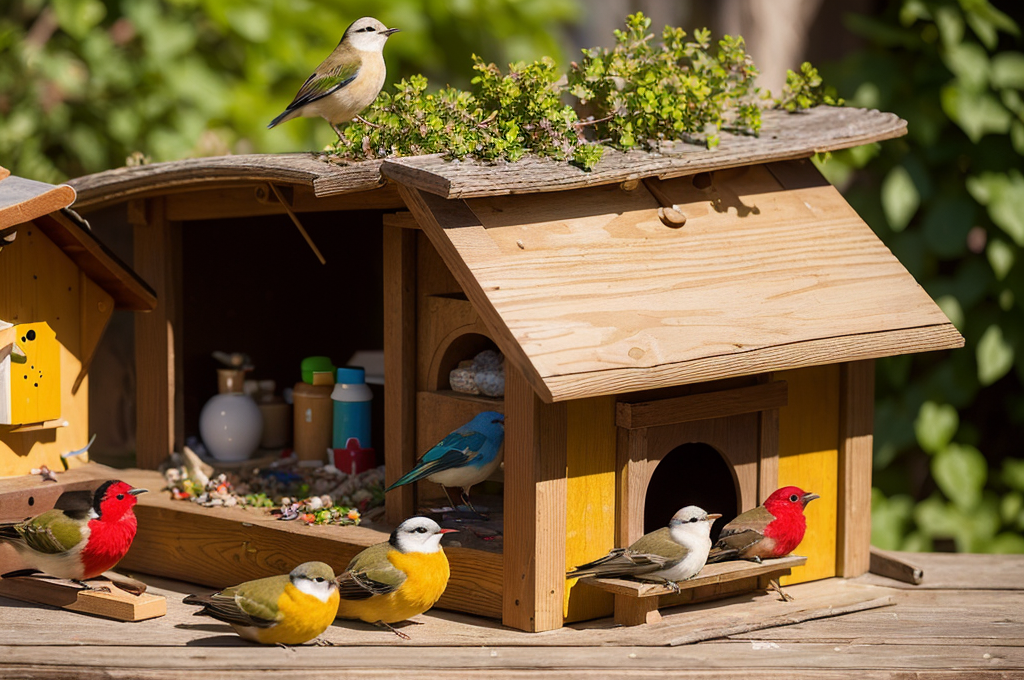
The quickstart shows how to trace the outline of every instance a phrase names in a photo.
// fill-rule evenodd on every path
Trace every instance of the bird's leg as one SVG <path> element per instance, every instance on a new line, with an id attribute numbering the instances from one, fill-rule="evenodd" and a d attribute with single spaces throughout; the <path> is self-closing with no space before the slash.
<path id="1" fill-rule="evenodd" d="M 87 583 L 83 581 L 76 579 L 69 579 L 74 583 L 78 585 L 81 589 L 87 591 L 100 592 L 104 592 L 111 593 L 110 588 L 106 586 L 94 586 Z"/>
<path id="2" fill-rule="evenodd" d="M 675 594 L 681 594 L 681 589 L 678 582 L 668 579 L 664 579 L 664 585 L 665 585 L 673 590 Z"/>
<path id="3" fill-rule="evenodd" d="M 373 123 L 365 119 L 359 115 L 355 115 L 354 120 L 370 127 L 376 129 L 383 127 L 383 126 Z"/>
<path id="4" fill-rule="evenodd" d="M 339 139 L 339 141 L 344 141 L 344 137 L 343 134 L 339 128 L 333 122 L 329 122 L 329 123 L 332 128 L 336 133 Z"/>
<path id="5" fill-rule="evenodd" d="M 794 600 L 794 598 L 788 594 L 784 592 L 778 580 L 776 579 L 770 579 L 769 582 L 769 589 L 776 591 L 780 595 L 781 601 L 790 602 Z"/>
<path id="6" fill-rule="evenodd" d="M 758 556 L 754 556 L 750 558 L 745 558 L 749 561 L 751 561 L 757 564 L 762 564 L 762 559 Z"/>
<path id="7" fill-rule="evenodd" d="M 449 504 L 453 511 L 458 511 L 458 505 L 453 501 L 451 496 L 448 490 L 448 487 L 441 485 Z"/>
<path id="8" fill-rule="evenodd" d="M 315 641 L 315 645 L 321 647 L 331 647 L 335 646 L 335 643 L 325 639 L 317 637 Z"/>
<path id="9" fill-rule="evenodd" d="M 405 640 L 411 640 L 410 636 L 396 629 L 389 624 L 379 619 L 374 625 L 381 627 L 386 628 L 401 638 Z"/>
<path id="10" fill-rule="evenodd" d="M 486 515 L 477 511 L 472 504 L 469 499 L 468 489 L 461 489 L 461 498 L 464 503 L 474 515 L 483 520 L 489 519 L 490 518 Z"/>

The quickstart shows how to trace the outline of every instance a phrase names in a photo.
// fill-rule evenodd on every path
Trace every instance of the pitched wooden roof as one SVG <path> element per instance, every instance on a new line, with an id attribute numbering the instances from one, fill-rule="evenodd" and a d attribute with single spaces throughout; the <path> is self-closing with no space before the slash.
<path id="1" fill-rule="evenodd" d="M 0 168 L 0 221 L 0 230 L 31 222 L 41 230 L 73 260 L 85 273 L 113 297 L 117 308 L 138 311 L 149 311 L 156 307 L 155 292 L 96 237 L 86 221 L 68 208 L 75 200 L 75 190 L 66 184 L 58 186 L 10 175 L 5 169 Z"/>
<path id="2" fill-rule="evenodd" d="M 823 364 L 963 346 L 963 338 L 924 291 L 809 160 L 724 170 L 695 183 L 689 177 L 638 185 L 632 191 L 613 185 L 523 197 L 496 196 L 450 201 L 420 190 L 401 187 L 402 196 L 488 326 L 496 343 L 546 401 L 558 401 Z M 667 200 L 687 216 L 685 227 L 671 229 L 659 220 L 658 207 Z"/>

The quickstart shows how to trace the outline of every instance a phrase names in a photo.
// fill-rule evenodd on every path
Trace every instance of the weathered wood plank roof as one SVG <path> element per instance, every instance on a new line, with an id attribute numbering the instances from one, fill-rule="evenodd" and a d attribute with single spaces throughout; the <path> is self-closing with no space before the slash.
<path id="1" fill-rule="evenodd" d="M 906 133 L 906 122 L 894 114 L 864 109 L 824 106 L 798 113 L 772 110 L 763 112 L 763 125 L 759 137 L 723 133 L 718 148 L 709 149 L 693 144 L 675 144 L 675 151 L 660 153 L 607 151 L 601 162 L 591 172 L 547 158 L 529 157 L 515 163 L 486 164 L 477 161 L 449 162 L 437 156 L 428 156 L 388 159 L 382 166 L 383 174 L 396 182 L 447 198 L 465 198 L 574 189 L 649 177 L 668 178 L 767 162 L 803 158 L 821 152 L 833 151 L 902 136 Z"/>
<path id="2" fill-rule="evenodd" d="M 7 170 L 0 178 L 0 230 L 33 220 L 38 217 L 67 207 L 75 201 L 75 190 L 67 185 L 52 185 L 11 175 Z"/>
<path id="3" fill-rule="evenodd" d="M 660 153 L 607 151 L 603 160 L 589 172 L 562 162 L 531 156 L 515 163 L 485 163 L 473 160 L 447 161 L 437 155 L 354 162 L 327 162 L 321 154 L 307 153 L 242 155 L 192 159 L 119 168 L 69 181 L 78 193 L 78 206 L 83 208 L 141 196 L 236 183 L 271 182 L 311 186 L 317 198 L 377 189 L 386 179 L 447 198 L 461 198 L 558 191 L 649 177 L 673 177 L 766 162 L 807 157 L 817 152 L 837 150 L 905 135 L 907 123 L 892 113 L 842 107 L 820 107 L 797 114 L 773 110 L 764 112 L 760 137 L 723 133 L 720 145 L 712 150 L 698 144 L 675 143 L 673 151 Z"/>

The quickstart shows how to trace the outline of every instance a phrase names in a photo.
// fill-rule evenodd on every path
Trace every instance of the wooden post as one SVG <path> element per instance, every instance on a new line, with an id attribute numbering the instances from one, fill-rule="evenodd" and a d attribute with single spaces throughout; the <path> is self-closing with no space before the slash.
<path id="1" fill-rule="evenodd" d="M 385 376 L 385 475 L 387 484 L 393 483 L 414 467 L 416 456 L 415 440 L 416 430 L 416 292 L 417 268 L 416 231 L 389 224 L 385 219 L 383 247 L 384 259 L 383 273 Z M 386 495 L 386 521 L 393 526 L 414 514 L 416 509 L 415 485 L 409 484 L 394 490 Z"/>
<path id="2" fill-rule="evenodd" d="M 845 577 L 858 576 L 868 571 L 870 566 L 872 453 L 873 447 L 874 360 L 865 360 L 842 364 L 840 375 L 840 427 L 838 492 L 839 496 L 837 551 L 837 573 Z"/>
<path id="3" fill-rule="evenodd" d="M 180 391 L 181 371 L 181 329 L 180 286 L 181 240 L 180 225 L 167 221 L 163 197 L 142 202 L 132 201 L 128 203 L 128 217 L 134 228 L 134 269 L 153 289 L 157 296 L 156 308 L 148 313 L 135 315 L 135 348 L 137 379 L 136 400 L 137 422 L 136 439 L 138 468 L 156 468 L 177 447 L 183 445 L 183 396 Z"/>
<path id="4" fill-rule="evenodd" d="M 531 633 L 562 627 L 565 579 L 567 410 L 565 403 L 544 404 L 521 373 L 512 363 L 506 363 L 506 416 L 504 506 L 504 568 L 503 624 Z"/>

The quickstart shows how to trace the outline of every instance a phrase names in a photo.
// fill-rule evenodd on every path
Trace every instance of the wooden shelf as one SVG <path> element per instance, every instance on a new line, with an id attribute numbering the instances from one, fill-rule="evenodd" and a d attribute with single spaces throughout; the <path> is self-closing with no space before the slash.
<path id="1" fill-rule="evenodd" d="M 760 564 L 744 561 L 730 561 L 706 565 L 696 577 L 678 584 L 681 591 L 709 585 L 731 582 L 752 577 L 775 577 L 788 574 L 793 567 L 801 566 L 806 563 L 807 557 L 791 555 L 783 558 L 765 560 Z M 677 594 L 676 590 L 666 585 L 623 579 L 609 579 L 588 578 L 584 582 L 596 588 L 616 594 L 642 598 Z"/>
<path id="2" fill-rule="evenodd" d="M 500 397 L 490 397 L 483 395 L 475 395 L 464 393 L 448 389 L 450 390 L 436 390 L 431 393 L 440 397 L 478 404 L 491 407 L 491 410 L 504 411 L 504 399 Z"/>

